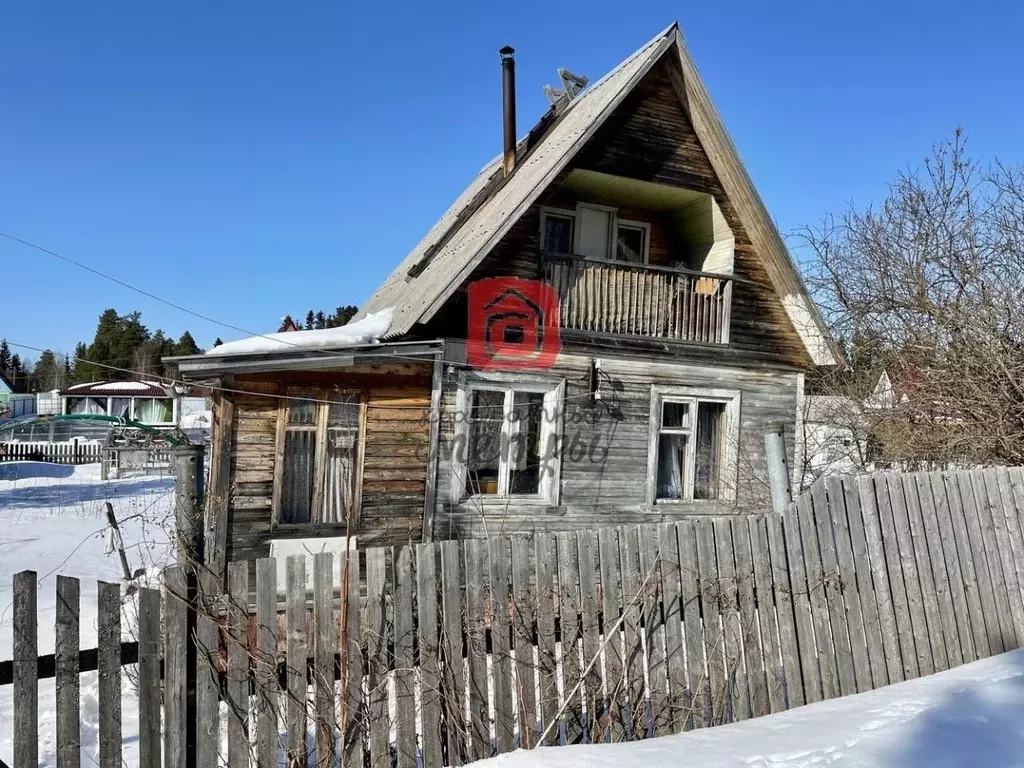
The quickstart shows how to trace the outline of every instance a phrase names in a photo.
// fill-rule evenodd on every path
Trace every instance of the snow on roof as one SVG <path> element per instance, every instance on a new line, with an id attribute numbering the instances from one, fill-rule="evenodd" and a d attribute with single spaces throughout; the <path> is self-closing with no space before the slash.
<path id="1" fill-rule="evenodd" d="M 63 390 L 64 394 L 84 395 L 101 393 L 105 395 L 118 394 L 129 396 L 133 395 L 146 396 L 166 396 L 166 388 L 159 381 L 102 381 L 90 382 L 74 385 Z"/>
<path id="2" fill-rule="evenodd" d="M 262 335 L 225 343 L 206 352 L 207 356 L 280 353 L 302 349 L 333 349 L 377 343 L 390 329 L 394 315 L 394 308 L 388 308 L 377 312 L 368 314 L 359 320 L 337 328 L 318 330 L 284 332 Z"/>

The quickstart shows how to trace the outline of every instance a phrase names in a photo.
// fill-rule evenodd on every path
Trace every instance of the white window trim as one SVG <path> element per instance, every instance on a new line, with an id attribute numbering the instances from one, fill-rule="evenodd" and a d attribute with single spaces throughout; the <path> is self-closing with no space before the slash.
<path id="1" fill-rule="evenodd" d="M 455 452 L 451 458 L 451 477 L 450 502 L 456 505 L 506 506 L 510 504 L 521 505 L 558 506 L 560 501 L 561 454 L 566 380 L 511 374 L 492 373 L 468 375 L 464 373 L 460 375 L 456 399 L 454 442 Z M 535 392 L 544 394 L 544 418 L 541 425 L 540 443 L 542 454 L 542 462 L 538 494 L 516 494 L 470 494 L 468 488 L 468 470 L 467 457 L 470 425 L 469 418 L 473 392 L 478 390 Z M 499 490 L 507 488 L 509 470 L 506 456 L 499 461 Z M 511 431 L 511 421 L 504 417 L 502 428 L 502 445 L 508 445 Z M 504 413 L 508 413 L 510 398 L 506 393 Z"/>
<path id="2" fill-rule="evenodd" d="M 738 480 L 738 452 L 740 432 L 741 394 L 739 390 L 652 385 L 651 390 L 647 479 L 647 501 L 649 506 L 680 504 L 693 505 L 735 503 Z M 661 432 L 662 404 L 666 401 L 691 401 L 691 427 L 686 431 L 691 435 L 687 450 L 688 454 L 683 499 L 657 499 L 658 444 Z M 698 401 L 725 403 L 719 496 L 717 499 L 693 499 L 694 454 L 696 446 L 697 406 Z"/>
<path id="3" fill-rule="evenodd" d="M 540 220 L 539 243 L 540 247 L 543 248 L 545 236 L 546 222 L 548 215 L 553 215 L 572 219 L 572 241 L 570 245 L 570 250 L 574 252 L 576 247 L 576 235 L 578 228 L 578 220 L 575 210 L 546 206 L 540 207 Z"/>

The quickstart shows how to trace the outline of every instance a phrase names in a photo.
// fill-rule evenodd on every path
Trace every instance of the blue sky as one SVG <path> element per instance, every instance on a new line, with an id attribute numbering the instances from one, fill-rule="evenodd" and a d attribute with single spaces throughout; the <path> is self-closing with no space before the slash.
<path id="1" fill-rule="evenodd" d="M 362 301 L 417 241 L 481 166 L 501 150 L 499 47 L 517 47 L 520 129 L 525 130 L 547 106 L 541 89 L 562 65 L 595 79 L 677 18 L 699 67 L 755 182 L 784 233 L 819 219 L 825 212 L 877 199 L 896 170 L 920 163 L 932 145 L 963 123 L 976 155 L 1024 161 L 1024 105 L 1019 42 L 1024 6 L 1008 2 L 789 2 L 735 0 L 729 3 L 515 2 L 503 19 L 502 4 L 302 2 L 58 3 L 12 0 L 0 14 L 0 228 L 103 270 L 207 315 L 259 333 L 274 329 L 280 315 Z M 0 273 L 4 282 L 0 336 L 61 351 L 90 338 L 102 309 L 141 310 L 148 325 L 177 335 L 188 327 L 202 346 L 240 334 L 199 320 L 19 245 L 0 240 Z"/>

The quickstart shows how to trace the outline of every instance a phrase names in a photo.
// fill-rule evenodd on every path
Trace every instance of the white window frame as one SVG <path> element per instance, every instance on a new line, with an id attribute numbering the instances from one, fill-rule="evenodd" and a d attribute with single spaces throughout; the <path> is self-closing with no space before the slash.
<path id="1" fill-rule="evenodd" d="M 738 390 L 652 385 L 649 431 L 649 444 L 647 478 L 647 500 L 649 506 L 680 504 L 732 504 L 736 499 L 741 408 L 741 394 Z M 681 499 L 658 499 L 657 492 L 659 438 L 662 433 L 662 412 L 664 402 L 684 402 L 690 405 L 691 427 L 668 431 L 688 434 L 687 447 L 687 459 Z M 697 405 L 701 402 L 725 403 L 722 430 L 722 442 L 720 459 L 719 494 L 717 499 L 693 499 L 696 456 Z"/>
<path id="2" fill-rule="evenodd" d="M 558 506 L 560 502 L 561 450 L 562 443 L 564 402 L 566 384 L 564 379 L 550 379 L 508 374 L 493 374 L 461 375 L 456 396 L 454 447 L 456 452 L 451 458 L 452 467 L 450 499 L 454 505 L 481 504 L 487 506 L 506 506 L 510 503 Z M 500 443 L 502 454 L 499 459 L 498 494 L 475 494 L 470 492 L 468 480 L 469 472 L 467 459 L 470 441 L 470 409 L 475 391 L 500 391 L 505 393 Z M 513 424 L 510 416 L 515 392 L 543 393 L 544 414 L 539 440 L 541 451 L 541 470 L 537 494 L 509 494 L 508 489 L 510 474 L 509 458 L 506 452 L 511 443 Z"/>
<path id="3" fill-rule="evenodd" d="M 540 209 L 540 220 L 539 243 L 540 249 L 544 248 L 546 226 L 546 222 L 549 215 L 564 218 L 569 218 L 572 222 L 572 233 L 570 245 L 570 254 L 575 251 L 576 243 L 576 235 L 578 227 L 578 221 L 575 210 L 565 209 L 556 207 L 542 206 Z"/>
<path id="4" fill-rule="evenodd" d="M 136 421 L 136 405 L 139 400 L 145 400 L 154 399 L 165 400 L 170 399 L 172 402 L 171 421 L 165 422 L 156 422 L 152 423 L 146 422 L 149 426 L 172 426 L 178 424 L 179 418 L 179 398 L 175 397 L 141 396 L 142 397 L 130 396 L 130 418 Z M 111 412 L 112 399 L 124 399 L 125 396 L 112 396 L 107 398 L 107 410 L 108 416 Z"/>

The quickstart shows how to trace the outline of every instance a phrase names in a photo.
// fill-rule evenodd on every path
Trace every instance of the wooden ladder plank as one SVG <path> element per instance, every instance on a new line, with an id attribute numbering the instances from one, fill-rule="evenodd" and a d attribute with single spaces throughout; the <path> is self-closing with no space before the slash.
<path id="1" fill-rule="evenodd" d="M 285 717 L 286 741 L 285 768 L 306 768 L 307 683 L 307 623 L 306 596 L 306 557 L 302 555 L 292 555 L 287 558 L 286 571 L 286 604 L 285 609 L 286 631 L 286 696 Z"/>
<path id="2" fill-rule="evenodd" d="M 424 766 L 443 765 L 441 718 L 442 698 L 439 660 L 441 655 L 439 638 L 437 561 L 438 547 L 434 544 L 424 543 L 416 546 L 417 608 L 417 631 L 419 648 L 422 724 L 422 761 Z"/>
<path id="3" fill-rule="evenodd" d="M 587 714 L 586 732 L 589 742 L 601 741 L 601 722 L 603 687 L 602 671 L 599 657 L 601 643 L 600 610 L 598 604 L 597 576 L 599 567 L 595 559 L 598 549 L 596 533 L 590 530 L 576 532 L 578 550 L 583 658 L 584 668 L 590 666 L 584 677 L 584 692 Z"/>
<path id="4" fill-rule="evenodd" d="M 120 587 L 118 583 L 98 582 L 97 644 L 98 708 L 99 712 L 98 739 L 99 762 L 100 768 L 121 768 L 122 754 L 121 641 L 121 616 Z"/>
<path id="5" fill-rule="evenodd" d="M 445 541 L 439 544 L 441 559 L 441 584 L 443 623 L 441 642 L 444 665 L 442 674 L 446 756 L 446 765 L 460 766 L 467 760 L 465 709 L 465 669 L 463 653 L 463 635 L 460 544 L 456 541 Z"/>
<path id="6" fill-rule="evenodd" d="M 248 735 L 249 697 L 249 563 L 245 561 L 232 561 L 227 568 L 228 598 L 227 610 L 226 697 L 227 710 L 228 766 L 244 768 L 249 765 L 250 749 Z"/>
<path id="7" fill-rule="evenodd" d="M 162 654 L 161 631 L 161 594 L 159 590 L 144 587 L 139 590 L 138 605 L 139 662 L 138 667 L 139 711 L 139 756 L 141 768 L 162 768 L 161 724 L 161 672 L 160 667 Z M 15 615 L 15 627 L 21 626 L 17 619 L 17 609 Z M 20 700 L 15 687 L 15 703 Z M 14 651 L 18 659 L 17 643 Z M 16 756 L 15 764 L 20 765 Z"/>
<path id="8" fill-rule="evenodd" d="M 512 752 L 515 748 L 514 737 L 515 726 L 512 705 L 511 623 L 509 609 L 509 570 L 510 552 L 507 538 L 490 538 L 488 545 L 490 600 L 492 663 L 491 671 L 493 686 L 495 741 L 498 753 Z"/>
<path id="9" fill-rule="evenodd" d="M 333 768 L 335 757 L 335 653 L 337 649 L 338 627 L 334 612 L 333 599 L 335 586 L 333 553 L 321 552 L 313 555 L 313 685 L 314 689 L 316 764 L 319 768 Z"/>
<path id="10" fill-rule="evenodd" d="M 276 561 L 270 557 L 256 560 L 256 662 L 254 671 L 257 691 L 256 704 L 256 768 L 277 768 L 280 743 L 278 728 L 278 711 L 280 696 L 277 671 L 278 655 L 278 622 L 277 603 L 278 593 Z"/>
<path id="11" fill-rule="evenodd" d="M 80 675 L 79 670 L 80 635 L 79 619 L 80 615 L 80 585 L 78 579 L 57 575 L 56 586 L 55 636 L 56 745 L 58 765 L 62 768 L 79 768 L 81 755 Z"/>
<path id="12" fill-rule="evenodd" d="M 363 623 L 367 640 L 368 714 L 370 758 L 370 768 L 388 768 L 391 764 L 389 745 L 391 724 L 388 702 L 388 686 L 389 670 L 388 655 L 390 642 L 389 621 L 386 608 L 387 602 L 387 584 L 386 551 L 382 548 L 371 548 L 366 551 L 366 575 L 367 595 L 365 619 Z"/>

